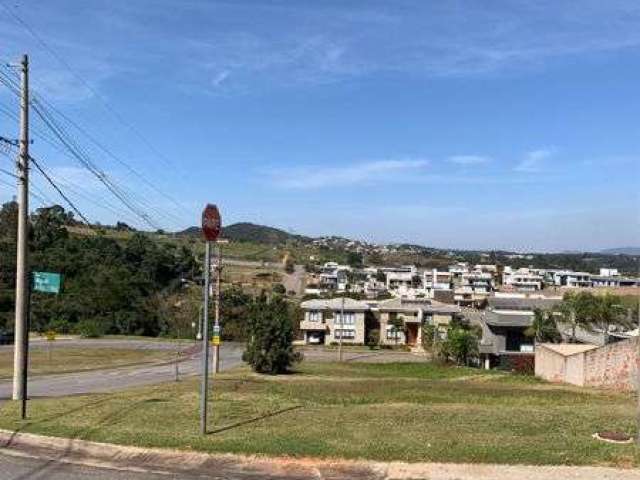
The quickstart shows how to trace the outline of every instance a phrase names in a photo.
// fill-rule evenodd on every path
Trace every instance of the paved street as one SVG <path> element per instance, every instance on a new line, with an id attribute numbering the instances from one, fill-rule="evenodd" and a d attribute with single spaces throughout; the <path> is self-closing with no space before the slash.
<path id="1" fill-rule="evenodd" d="M 179 479 L 199 479 L 203 478 L 199 473 L 193 476 L 186 474 L 167 475 L 166 473 L 136 472 L 128 470 L 118 470 L 107 468 L 90 467 L 76 464 L 62 463 L 46 459 L 27 457 L 19 457 L 0 453 L 0 477 L 4 480 L 75 480 L 79 479 L 102 480 L 132 480 Z"/>
<path id="2" fill-rule="evenodd" d="M 164 363 L 154 365 L 134 366 L 74 373 L 33 377 L 29 382 L 29 397 L 59 396 L 88 393 L 100 393 L 175 380 L 175 363 Z M 233 343 L 223 343 L 221 351 L 221 370 L 229 369 L 240 365 L 243 348 L 243 344 Z M 132 347 L 139 343 L 139 348 L 154 348 L 163 345 L 167 348 L 177 348 L 176 344 L 122 340 L 103 340 L 102 347 L 109 345 L 115 348 Z M 193 375 L 200 372 L 200 356 L 198 352 L 190 354 L 188 358 L 178 364 L 179 375 L 184 376 Z M 11 398 L 11 381 L 3 381 L 0 385 L 0 399 Z M 86 346 L 88 340 L 76 340 Z M 95 345 L 101 341 L 93 341 Z M 183 349 L 189 345 L 182 345 Z"/>

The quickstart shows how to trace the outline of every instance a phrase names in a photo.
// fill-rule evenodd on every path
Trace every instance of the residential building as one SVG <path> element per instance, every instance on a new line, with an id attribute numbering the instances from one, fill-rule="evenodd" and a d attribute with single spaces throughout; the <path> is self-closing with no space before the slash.
<path id="1" fill-rule="evenodd" d="M 390 291 L 397 291 L 408 290 L 414 287 L 418 273 L 417 268 L 412 265 L 407 266 L 395 267 L 385 267 L 380 270 L 385 273 L 386 280 L 386 288 Z"/>
<path id="2" fill-rule="evenodd" d="M 423 272 L 422 281 L 422 289 L 425 293 L 425 297 L 433 299 L 436 295 L 435 291 L 452 291 L 452 275 L 450 271 L 443 272 L 436 269 L 428 270 Z"/>
<path id="3" fill-rule="evenodd" d="M 490 295 L 494 288 L 493 274 L 477 271 L 468 272 L 462 273 L 460 283 L 454 287 L 454 300 L 457 305 L 462 306 L 476 307 L 482 304 Z"/>
<path id="4" fill-rule="evenodd" d="M 569 270 L 547 270 L 546 273 L 547 281 L 555 286 L 562 287 L 576 288 L 583 287 L 592 287 L 591 274 L 587 272 L 577 272 Z"/>
<path id="5" fill-rule="evenodd" d="M 514 270 L 510 267 L 505 267 L 503 273 L 503 278 L 502 282 L 504 287 L 512 288 L 518 291 L 526 292 L 543 290 L 544 285 L 544 276 L 541 270 L 526 268 L 521 268 Z"/>
<path id="6" fill-rule="evenodd" d="M 524 294 L 498 294 L 489 298 L 487 308 L 481 316 L 482 331 L 482 337 L 479 347 L 480 352 L 485 364 L 485 369 L 500 362 L 504 356 L 527 354 L 531 355 L 534 350 L 533 339 L 524 333 L 533 323 L 534 309 L 551 310 L 562 301 L 561 297 L 528 296 Z"/>
<path id="7" fill-rule="evenodd" d="M 305 344 L 329 344 L 339 342 L 341 337 L 344 344 L 364 344 L 366 340 L 367 328 L 367 317 L 372 309 L 368 303 L 344 297 L 328 299 L 313 299 L 300 303 L 304 313 L 304 318 L 300 324 L 300 329 L 304 334 Z"/>
<path id="8" fill-rule="evenodd" d="M 592 287 L 611 287 L 615 288 L 628 287 L 636 287 L 640 286 L 640 278 L 634 278 L 624 277 L 618 274 L 606 276 L 602 275 L 593 276 L 591 277 Z M 601 269 L 601 273 L 605 269 Z"/>
<path id="9" fill-rule="evenodd" d="M 378 302 L 372 301 L 360 301 L 347 298 L 339 298 L 331 299 L 314 299 L 300 303 L 305 316 L 300 325 L 300 329 L 303 333 L 305 344 L 331 344 L 339 341 L 341 336 L 344 344 L 365 344 L 372 329 L 379 329 L 379 343 L 383 345 L 408 345 L 421 348 L 423 325 L 434 325 L 436 333 L 440 338 L 446 337 L 447 328 L 454 317 L 460 314 L 460 307 L 430 300 L 420 299 L 395 298 Z"/>

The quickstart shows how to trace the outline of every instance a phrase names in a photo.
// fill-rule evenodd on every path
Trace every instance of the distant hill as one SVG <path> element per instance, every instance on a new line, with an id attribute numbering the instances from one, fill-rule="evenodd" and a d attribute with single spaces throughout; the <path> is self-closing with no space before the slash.
<path id="1" fill-rule="evenodd" d="M 222 237 L 234 241 L 250 241 L 258 243 L 273 244 L 283 244 L 292 241 L 297 241 L 308 242 L 312 240 L 308 237 L 289 233 L 283 230 L 277 228 L 255 224 L 247 222 L 240 222 L 223 227 Z M 193 226 L 176 233 L 181 236 L 201 236 L 201 231 L 200 227 Z"/>
<path id="2" fill-rule="evenodd" d="M 613 248 L 602 250 L 601 249 L 600 253 L 609 254 L 616 254 L 640 256 L 640 247 L 616 247 L 618 248 Z"/>

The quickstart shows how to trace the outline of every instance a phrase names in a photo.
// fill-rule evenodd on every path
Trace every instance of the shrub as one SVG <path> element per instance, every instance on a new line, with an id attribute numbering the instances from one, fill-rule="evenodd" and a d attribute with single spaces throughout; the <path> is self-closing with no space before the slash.
<path id="1" fill-rule="evenodd" d="M 86 338 L 97 338 L 103 336 L 105 333 L 105 329 L 102 323 L 95 319 L 87 319 L 81 321 L 77 323 L 76 329 L 77 333 Z"/>
<path id="2" fill-rule="evenodd" d="M 302 360 L 302 355 L 293 349 L 294 332 L 287 302 L 281 297 L 277 296 L 270 299 L 263 295 L 254 300 L 249 312 L 249 338 L 243 356 L 243 360 L 250 364 L 253 370 L 259 373 L 274 374 L 286 373 L 294 363 Z"/>
<path id="3" fill-rule="evenodd" d="M 472 331 L 461 328 L 449 328 L 446 341 L 442 345 L 440 354 L 446 359 L 450 359 L 461 365 L 468 365 L 470 360 L 475 359 L 478 354 L 478 337 Z"/>

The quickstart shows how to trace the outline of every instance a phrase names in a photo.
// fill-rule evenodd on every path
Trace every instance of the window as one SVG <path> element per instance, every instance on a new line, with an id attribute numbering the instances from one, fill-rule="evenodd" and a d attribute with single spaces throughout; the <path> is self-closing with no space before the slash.
<path id="1" fill-rule="evenodd" d="M 336 316 L 335 325 L 354 325 L 355 323 L 355 313 L 353 312 L 344 312 L 344 317 L 345 318 L 341 319 L 341 313 L 337 311 Z"/>
<path id="2" fill-rule="evenodd" d="M 320 311 L 312 311 L 308 312 L 308 320 L 314 322 L 321 322 L 322 320 L 322 312 Z"/>
<path id="3" fill-rule="evenodd" d="M 398 328 L 397 328 L 393 325 L 387 325 L 386 330 L 386 336 L 387 340 L 401 340 L 402 338 L 402 329 Z"/>
<path id="4" fill-rule="evenodd" d="M 355 330 L 353 329 L 337 329 L 336 328 L 334 337 L 337 339 L 354 339 L 355 337 Z"/>

